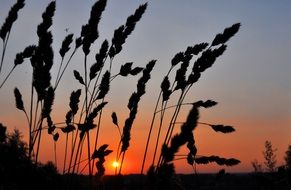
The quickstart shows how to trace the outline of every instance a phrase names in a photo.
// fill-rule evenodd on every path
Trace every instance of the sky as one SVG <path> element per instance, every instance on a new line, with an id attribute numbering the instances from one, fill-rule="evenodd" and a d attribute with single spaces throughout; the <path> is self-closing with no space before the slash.
<path id="1" fill-rule="evenodd" d="M 152 77 L 147 86 L 147 94 L 142 98 L 137 117 L 132 130 L 132 141 L 126 156 L 123 173 L 139 173 L 149 125 L 158 95 L 160 83 L 169 68 L 171 59 L 177 52 L 184 51 L 186 47 L 203 42 L 211 43 L 216 34 L 235 23 L 240 22 L 242 26 L 237 34 L 227 43 L 228 47 L 225 53 L 217 59 L 213 67 L 205 72 L 186 98 L 185 102 L 210 99 L 217 101 L 218 105 L 210 109 L 200 111 L 200 121 L 215 124 L 223 124 L 235 126 L 236 132 L 229 134 L 219 134 L 204 126 L 200 126 L 195 130 L 194 135 L 199 155 L 216 155 L 224 157 L 233 157 L 241 160 L 241 164 L 233 167 L 221 167 L 214 164 L 197 166 L 198 172 L 216 172 L 222 168 L 229 172 L 249 172 L 253 170 L 251 163 L 256 159 L 263 164 L 264 141 L 270 140 L 276 149 L 277 165 L 285 164 L 283 158 L 288 146 L 291 142 L 291 65 L 290 61 L 291 45 L 291 2 L 287 0 L 276 1 L 268 0 L 222 0 L 218 1 L 210 0 L 162 0 L 158 1 L 148 1 L 148 8 L 132 34 L 127 40 L 122 52 L 116 57 L 113 67 L 113 72 L 117 73 L 121 64 L 133 61 L 135 66 L 143 66 L 152 59 L 156 59 L 157 63 L 152 73 Z M 54 82 L 61 57 L 57 53 L 65 36 L 69 33 L 74 33 L 75 37 L 80 35 L 80 27 L 87 22 L 94 1 L 58 0 L 56 11 L 51 29 L 54 36 L 55 66 L 51 69 Z M 29 94 L 31 75 L 30 62 L 26 62 L 18 67 L 4 87 L 0 89 L 0 121 L 11 131 L 15 128 L 19 129 L 27 140 L 27 126 L 24 114 L 15 108 L 13 90 L 16 86 L 22 92 L 25 104 L 29 105 Z M 4 63 L 3 73 L 7 72 L 12 66 L 15 54 L 22 50 L 28 45 L 37 43 L 36 27 L 41 21 L 41 15 L 49 1 L 26 0 L 26 6 L 19 12 L 19 18 L 13 26 Z M 109 103 L 104 112 L 104 117 L 101 132 L 100 143 L 109 144 L 109 148 L 116 150 L 119 138 L 117 128 L 112 124 L 110 116 L 114 110 L 118 115 L 121 125 L 129 113 L 126 107 L 130 95 L 136 88 L 137 77 L 121 78 L 112 82 L 110 94 L 106 99 Z M 147 1 L 129 0 L 109 0 L 99 26 L 100 37 L 91 48 L 93 53 L 89 60 L 92 64 L 95 54 L 99 49 L 100 43 L 105 39 L 111 40 L 114 30 L 126 21 L 127 17 L 132 14 L 137 7 Z M 74 80 L 72 72 L 73 68 L 82 72 L 83 54 L 79 51 L 74 58 L 57 91 L 52 115 L 55 121 L 63 121 L 68 107 L 70 92 L 82 87 Z M 43 142 L 40 156 L 42 161 L 53 160 L 53 143 L 51 138 L 47 137 Z M 8 0 L 0 0 L 0 24 L 4 22 L 10 7 L 14 1 Z M 177 173 L 191 173 L 192 169 L 183 159 L 175 162 Z M 58 143 L 58 167 L 61 168 L 65 137 L 63 134 Z M 115 152 L 107 158 L 106 168 L 108 173 L 113 173 L 113 169 L 110 165 L 116 154 Z M 183 109 L 179 119 L 184 120 L 190 107 Z M 148 153 L 151 159 L 152 145 Z M 181 149 L 179 153 L 186 153 L 186 149 Z M 0 74 L 0 82 L 4 76 Z M 180 131 L 178 126 L 176 132 Z"/>

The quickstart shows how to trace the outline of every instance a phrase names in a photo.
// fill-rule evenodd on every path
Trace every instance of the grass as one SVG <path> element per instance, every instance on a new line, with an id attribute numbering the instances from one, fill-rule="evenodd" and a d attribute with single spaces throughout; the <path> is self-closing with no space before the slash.
<path id="1" fill-rule="evenodd" d="M 23 102 L 21 93 L 16 87 L 14 93 L 16 101 L 16 108 L 25 113 L 29 130 L 28 157 L 34 164 L 39 164 L 39 154 L 44 136 L 43 133 L 45 129 L 54 141 L 55 163 L 57 165 L 57 147 L 60 134 L 65 136 L 65 147 L 62 173 L 71 176 L 82 173 L 87 168 L 90 178 L 95 174 L 100 188 L 105 172 L 106 157 L 114 151 L 117 159 L 121 163 L 117 174 L 121 176 L 126 153 L 131 143 L 131 130 L 140 110 L 139 103 L 146 92 L 146 84 L 150 80 L 152 71 L 157 61 L 152 59 L 143 67 L 133 67 L 132 61 L 121 65 L 118 73 L 113 73 L 113 67 L 117 67 L 116 58 L 119 53 L 124 50 L 123 46 L 134 30 L 147 8 L 147 3 L 139 6 L 132 15 L 128 17 L 124 24 L 116 29 L 110 43 L 106 38 L 100 45 L 100 49 L 95 55 L 95 62 L 89 66 L 88 57 L 93 54 L 91 47 L 99 37 L 98 25 L 107 4 L 107 0 L 99 0 L 94 3 L 87 23 L 82 26 L 80 36 L 76 38 L 74 33 L 65 36 L 59 51 L 61 61 L 58 67 L 56 79 L 52 82 L 51 70 L 54 65 L 55 50 L 53 50 L 53 36 L 50 29 L 53 24 L 53 19 L 56 8 L 56 1 L 51 1 L 42 14 L 42 21 L 37 27 L 38 44 L 28 46 L 23 51 L 16 55 L 14 66 L 2 82 L 0 90 L 16 67 L 21 64 L 28 58 L 32 67 L 30 93 L 30 101 L 28 105 Z M 230 133 L 235 131 L 232 126 L 217 124 L 211 124 L 199 121 L 199 109 L 214 107 L 217 103 L 213 100 L 185 102 L 186 97 L 193 86 L 198 82 L 205 71 L 212 67 L 215 62 L 226 50 L 228 40 L 236 34 L 240 27 L 240 22 L 227 28 L 221 33 L 217 34 L 211 43 L 201 43 L 188 47 L 183 51 L 179 52 L 172 58 L 169 69 L 161 83 L 161 89 L 155 105 L 142 160 L 141 174 L 144 174 L 150 141 L 155 142 L 151 166 L 148 170 L 148 176 L 154 189 L 166 186 L 173 187 L 178 185 L 174 168 L 174 162 L 181 146 L 187 146 L 189 154 L 178 158 L 183 159 L 194 168 L 196 164 L 206 164 L 212 162 L 222 165 L 232 166 L 238 164 L 239 160 L 232 158 L 227 159 L 215 155 L 205 156 L 198 156 L 194 136 L 195 129 L 199 123 L 211 127 L 215 132 Z M 133 77 L 140 75 L 137 81 L 136 91 L 130 96 L 127 107 L 129 112 L 122 129 L 118 123 L 118 117 L 116 113 L 112 112 L 112 122 L 116 125 L 120 135 L 118 150 L 111 150 L 109 142 L 99 142 L 104 116 L 103 111 L 110 100 L 106 97 L 110 92 L 111 85 L 116 79 L 121 80 L 125 77 Z M 83 61 L 83 71 L 74 70 L 75 82 L 79 83 L 80 87 L 71 93 L 68 111 L 63 122 L 55 122 L 51 116 L 53 109 L 56 91 L 69 65 L 78 51 L 82 51 Z M 4 64 L 5 51 L 7 47 L 10 32 L 15 19 L 19 10 L 24 7 L 24 1 L 18 0 L 11 9 L 7 18 L 2 27 L 0 32 L 3 43 L 0 71 Z M 185 106 L 192 107 L 185 122 L 178 122 L 179 115 Z M 175 94 L 179 97 L 174 105 L 168 105 Z M 165 121 L 169 110 L 173 110 L 169 123 Z M 73 187 L 73 177 L 67 181 L 67 187 Z M 153 130 L 157 126 L 158 132 L 153 139 Z M 174 135 L 174 130 L 180 125 L 180 132 Z M 87 153 L 86 159 L 82 161 L 84 153 Z M 167 134 L 161 134 L 165 128 Z M 89 143 L 94 139 L 94 144 Z M 160 148 L 160 155 L 157 154 Z"/>
<path id="2" fill-rule="evenodd" d="M 136 174 L 134 175 L 108 175 L 102 176 L 102 184 L 99 180 L 94 180 L 92 185 L 89 175 L 82 175 L 70 174 L 60 175 L 52 162 L 49 162 L 45 164 L 34 164 L 28 157 L 26 144 L 22 139 L 21 133 L 17 130 L 11 133 L 6 133 L 6 127 L 0 124 L 0 152 L 2 156 L 0 158 L 0 167 L 3 174 L 0 186 L 3 189 L 73 189 L 105 189 L 109 190 L 120 189 L 148 189 L 152 189 L 153 184 L 148 179 L 150 176 Z M 290 170 L 281 167 L 277 172 L 271 173 L 265 173 L 256 171 L 252 173 L 226 173 L 224 169 L 215 174 L 176 174 L 175 179 L 182 185 L 184 189 L 265 189 L 263 190 L 274 189 L 286 190 L 290 189 L 290 179 L 291 175 Z M 98 157 L 111 151 L 106 150 L 108 146 L 106 145 L 93 154 Z M 67 183 L 72 178 L 75 180 L 73 186 L 69 187 Z"/>

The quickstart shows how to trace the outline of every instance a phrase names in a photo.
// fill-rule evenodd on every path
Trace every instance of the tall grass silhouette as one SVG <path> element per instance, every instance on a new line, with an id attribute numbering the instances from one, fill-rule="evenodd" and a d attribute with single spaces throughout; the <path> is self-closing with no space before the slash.
<path id="1" fill-rule="evenodd" d="M 18 0 L 11 8 L 0 30 L 0 38 L 2 39 L 3 45 L 1 57 L 0 68 L 0 76 L 4 74 L 1 73 L 3 67 L 5 55 L 9 39 L 11 30 L 14 23 L 17 19 L 18 17 L 18 13 L 24 6 L 24 0 Z M 2 88 L 2 87 L 10 76 L 12 72 L 13 72 L 17 65 L 20 65 L 23 61 L 23 59 L 29 57 L 30 53 L 29 48 L 27 48 L 25 52 L 25 50 L 21 53 L 17 54 L 16 57 L 13 68 L 10 71 L 5 78 L 0 84 L 0 88 Z"/>
<path id="2" fill-rule="evenodd" d="M 114 32 L 111 42 L 106 39 L 101 43 L 99 51 L 94 53 L 91 47 L 99 37 L 98 26 L 108 0 L 99 0 L 94 3 L 87 23 L 82 26 L 79 37 L 74 38 L 75 34 L 69 34 L 64 37 L 61 48 L 58 52 L 61 59 L 54 82 L 51 76 L 51 69 L 54 65 L 55 52 L 52 47 L 53 41 L 53 36 L 50 30 L 56 8 L 56 0 L 49 3 L 42 15 L 42 21 L 37 27 L 38 44 L 28 46 L 21 52 L 16 55 L 14 66 L 2 83 L 0 89 L 6 82 L 15 67 L 23 62 L 28 58 L 31 64 L 33 71 L 31 75 L 30 98 L 28 105 L 23 102 L 21 93 L 16 87 L 14 91 L 16 108 L 24 112 L 29 130 L 28 157 L 36 163 L 39 163 L 39 154 L 44 131 L 51 135 L 54 142 L 55 164 L 57 163 L 57 145 L 60 135 L 65 135 L 65 147 L 62 174 L 81 174 L 86 168 L 90 177 L 95 173 L 100 182 L 105 172 L 106 157 L 114 151 L 116 152 L 116 158 L 121 164 L 117 173 L 122 174 L 123 165 L 126 155 L 131 143 L 131 130 L 138 115 L 139 103 L 146 92 L 146 84 L 150 80 L 152 71 L 157 61 L 152 59 L 143 67 L 134 67 L 132 62 L 128 62 L 122 65 L 115 65 L 115 58 L 121 52 L 126 41 L 133 31 L 147 9 L 147 3 L 139 6 L 132 15 L 128 17 L 124 24 L 117 28 Z M 211 127 L 215 132 L 230 133 L 235 131 L 232 126 L 199 122 L 199 109 L 214 107 L 217 103 L 213 100 L 185 102 L 186 97 L 194 84 L 198 82 L 204 72 L 211 67 L 215 62 L 225 51 L 227 47 L 226 42 L 237 33 L 240 27 L 240 22 L 227 28 L 221 33 L 217 34 L 211 44 L 201 43 L 187 47 L 185 51 L 178 52 L 171 61 L 169 70 L 161 83 L 161 89 L 153 113 L 152 120 L 149 124 L 149 130 L 143 156 L 141 160 L 141 174 L 144 173 L 150 141 L 154 141 L 153 154 L 151 165 L 148 171 L 148 175 L 157 189 L 174 184 L 170 181 L 175 177 L 174 162 L 180 147 L 185 145 L 190 150 L 188 154 L 179 158 L 185 159 L 191 166 L 213 162 L 218 164 L 231 166 L 238 164 L 239 160 L 232 158 L 228 159 L 213 155 L 207 156 L 198 156 L 193 134 L 198 125 L 205 125 Z M 125 77 L 133 77 L 140 74 L 135 92 L 130 96 L 127 107 L 130 112 L 121 129 L 116 112 L 112 112 L 112 123 L 116 125 L 120 135 L 118 150 L 111 150 L 111 142 L 99 142 L 99 134 L 102 129 L 103 111 L 110 100 L 106 97 L 110 92 L 110 88 L 115 79 Z M 83 52 L 83 71 L 74 70 L 72 74 L 81 87 L 71 92 L 69 103 L 69 109 L 64 117 L 65 121 L 59 123 L 54 121 L 51 115 L 53 107 L 56 91 L 68 66 L 78 50 Z M 5 53 L 12 25 L 17 18 L 17 13 L 24 5 L 24 1 L 18 0 L 11 10 L 1 29 L 0 34 L 3 44 L 0 72 L 4 62 Z M 186 106 L 192 106 L 185 122 L 178 122 L 180 112 Z M 170 109 L 174 111 L 167 126 L 165 125 L 166 115 Z M 179 97 L 175 105 L 169 105 L 169 101 L 176 93 Z M 88 65 L 88 55 L 95 55 L 95 63 Z M 158 128 L 157 138 L 152 138 L 154 126 Z M 114 67 L 120 67 L 118 74 L 112 73 Z M 174 134 L 175 128 L 180 125 L 180 130 L 179 134 Z M 166 134 L 162 134 L 163 129 L 166 129 Z M 87 153 L 85 160 L 83 153 Z M 157 126 L 154 121 L 158 120 Z M 94 144 L 90 143 L 93 138 Z"/>

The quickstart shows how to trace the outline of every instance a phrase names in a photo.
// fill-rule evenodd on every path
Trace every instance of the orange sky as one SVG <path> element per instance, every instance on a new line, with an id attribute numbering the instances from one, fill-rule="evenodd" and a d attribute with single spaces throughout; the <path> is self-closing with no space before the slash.
<path id="1" fill-rule="evenodd" d="M 194 133 L 195 140 L 198 151 L 197 155 L 216 155 L 228 158 L 233 157 L 242 161 L 239 165 L 232 167 L 217 166 L 216 164 L 202 165 L 197 166 L 197 172 L 216 172 L 223 167 L 229 172 L 248 172 L 252 171 L 251 162 L 256 159 L 263 164 L 263 159 L 264 141 L 271 140 L 274 147 L 278 149 L 276 153 L 279 166 L 284 163 L 283 159 L 287 146 L 290 142 L 290 134 L 286 132 L 282 132 L 279 128 L 274 126 L 285 126 L 286 119 L 278 123 L 278 118 L 274 118 L 254 117 L 246 110 L 240 108 L 226 102 L 221 102 L 216 106 L 209 109 L 200 109 L 200 122 L 207 122 L 213 124 L 220 124 L 231 125 L 235 127 L 236 131 L 230 134 L 225 134 L 217 133 L 208 127 L 200 124 Z M 112 82 L 111 89 L 111 94 L 107 97 L 109 102 L 104 111 L 98 147 L 103 144 L 109 144 L 109 148 L 114 151 L 111 155 L 107 157 L 105 165 L 107 174 L 114 174 L 114 169 L 112 164 L 116 156 L 116 151 L 119 140 L 119 134 L 117 128 L 111 121 L 111 114 L 113 110 L 117 113 L 120 127 L 123 127 L 124 121 L 130 113 L 126 107 L 130 93 L 136 89 L 135 85 L 129 86 L 120 86 L 119 80 Z M 127 152 L 122 172 L 126 174 L 133 173 L 139 173 L 141 169 L 141 164 L 147 135 L 158 90 L 150 90 L 155 82 L 154 79 L 148 82 L 147 90 L 148 94 L 143 97 L 140 104 L 137 117 L 132 129 L 132 138 Z M 13 115 L 9 114 L 1 115 L 3 123 L 10 123 L 9 130 L 10 132 L 14 127 L 20 129 L 24 135 L 24 139 L 27 140 L 27 127 L 24 115 L 21 111 L 15 110 Z M 55 122 L 59 122 L 64 121 L 65 114 L 69 106 L 68 94 L 63 98 L 58 98 L 63 92 L 57 91 L 57 97 L 53 108 L 52 117 Z M 45 131 L 40 152 L 40 160 L 43 162 L 49 161 L 54 161 L 54 148 L 52 137 L 47 135 Z M 63 166 L 65 135 L 60 131 L 58 131 L 61 135 L 57 145 L 57 152 L 58 158 L 57 165 L 61 173 Z M 189 173 L 193 172 L 192 168 L 186 162 L 186 160 L 174 161 L 178 173 Z M 186 106 L 182 111 L 178 121 L 184 121 L 190 107 Z M 148 157 L 145 172 L 152 160 L 153 141 L 150 146 Z M 191 92 L 185 102 L 192 102 L 193 95 L 200 85 L 198 84 Z M 91 135 L 91 149 L 94 143 L 93 137 L 95 133 L 95 129 Z M 208 96 L 198 94 L 198 98 L 193 99 L 198 101 L 200 95 L 204 101 Z M 187 154 L 187 150 L 183 147 L 178 154 Z M 172 110 L 168 110 L 168 116 L 165 120 L 167 125 Z M 87 158 L 86 149 L 83 153 L 83 159 Z M 176 133 L 180 132 L 179 125 L 176 125 Z M 175 104 L 173 100 L 169 105 Z M 166 134 L 164 128 L 162 135 Z M 85 168 L 84 173 L 89 172 Z M 236 107 L 234 112 L 232 106 Z M 119 94 L 119 96 L 114 96 L 114 94 Z M 131 79 L 123 79 L 126 81 Z M 154 129 L 155 134 L 157 129 Z M 87 146 L 85 142 L 84 147 Z"/>
<path id="2" fill-rule="evenodd" d="M 273 146 L 279 150 L 276 152 L 278 165 L 283 164 L 283 160 L 284 154 L 287 148 L 289 134 L 283 135 L 274 130 L 272 135 L 267 136 L 264 131 L 258 132 L 254 126 L 264 125 L 263 121 L 244 121 L 238 122 L 235 118 L 231 118 L 226 115 L 224 119 L 213 117 L 215 113 L 220 111 L 221 105 L 217 105 L 217 109 L 215 108 L 205 110 L 201 110 L 201 115 L 200 122 L 207 122 L 215 124 L 221 123 L 235 126 L 236 132 L 229 134 L 225 134 L 217 133 L 208 127 L 200 124 L 194 133 L 195 140 L 198 151 L 197 155 L 216 155 L 228 158 L 232 157 L 243 161 L 239 165 L 232 167 L 217 166 L 216 164 L 202 165 L 197 166 L 197 172 L 215 172 L 224 167 L 229 172 L 248 172 L 252 171 L 251 162 L 256 159 L 263 164 L 262 152 L 264 149 L 264 140 L 272 140 Z M 123 169 L 123 173 L 138 173 L 140 172 L 143 153 L 151 117 L 151 113 L 147 111 L 142 111 L 142 106 L 132 129 L 132 138 L 130 144 L 129 150 L 127 151 Z M 116 156 L 116 150 L 119 139 L 119 135 L 115 125 L 111 121 L 109 111 L 104 111 L 104 121 L 102 125 L 99 142 L 99 146 L 103 144 L 109 144 L 108 148 L 114 151 L 111 155 L 107 157 L 105 165 L 107 174 L 114 174 L 114 170 L 112 164 Z M 44 162 L 49 160 L 54 161 L 54 153 L 52 137 L 45 134 L 43 138 L 40 154 L 40 159 Z M 59 132 L 61 135 L 57 145 L 58 165 L 59 170 L 62 171 L 63 163 L 65 136 L 60 130 Z M 193 172 L 192 168 L 186 162 L 186 160 L 174 161 L 178 173 L 189 173 Z M 149 150 L 148 159 L 146 166 L 146 170 L 152 160 L 153 142 Z M 121 127 L 125 117 L 128 113 L 121 113 L 119 110 L 119 123 Z M 15 126 L 20 126 L 22 122 L 21 113 L 19 113 L 19 120 L 15 122 Z M 183 147 L 178 154 L 187 154 L 187 150 Z M 96 132 L 92 132 L 91 137 L 91 148 L 94 143 L 92 136 Z M 87 158 L 86 148 L 83 154 L 83 159 Z M 22 127 L 17 127 L 25 134 L 26 130 Z M 176 126 L 176 133 L 180 131 L 179 126 Z M 83 147 L 87 147 L 86 142 Z M 88 172 L 86 168 L 83 172 Z M 145 102 L 140 105 L 147 104 Z M 182 115 L 181 118 L 186 117 Z M 208 114 L 212 112 L 214 114 Z"/>

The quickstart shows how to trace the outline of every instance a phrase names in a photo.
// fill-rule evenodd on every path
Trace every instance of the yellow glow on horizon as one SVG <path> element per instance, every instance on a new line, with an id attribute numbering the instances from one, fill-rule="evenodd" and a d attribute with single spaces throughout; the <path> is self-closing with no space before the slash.
<path id="1" fill-rule="evenodd" d="M 120 164 L 118 163 L 120 162 L 114 161 L 112 164 L 113 167 L 115 168 L 119 167 Z"/>

